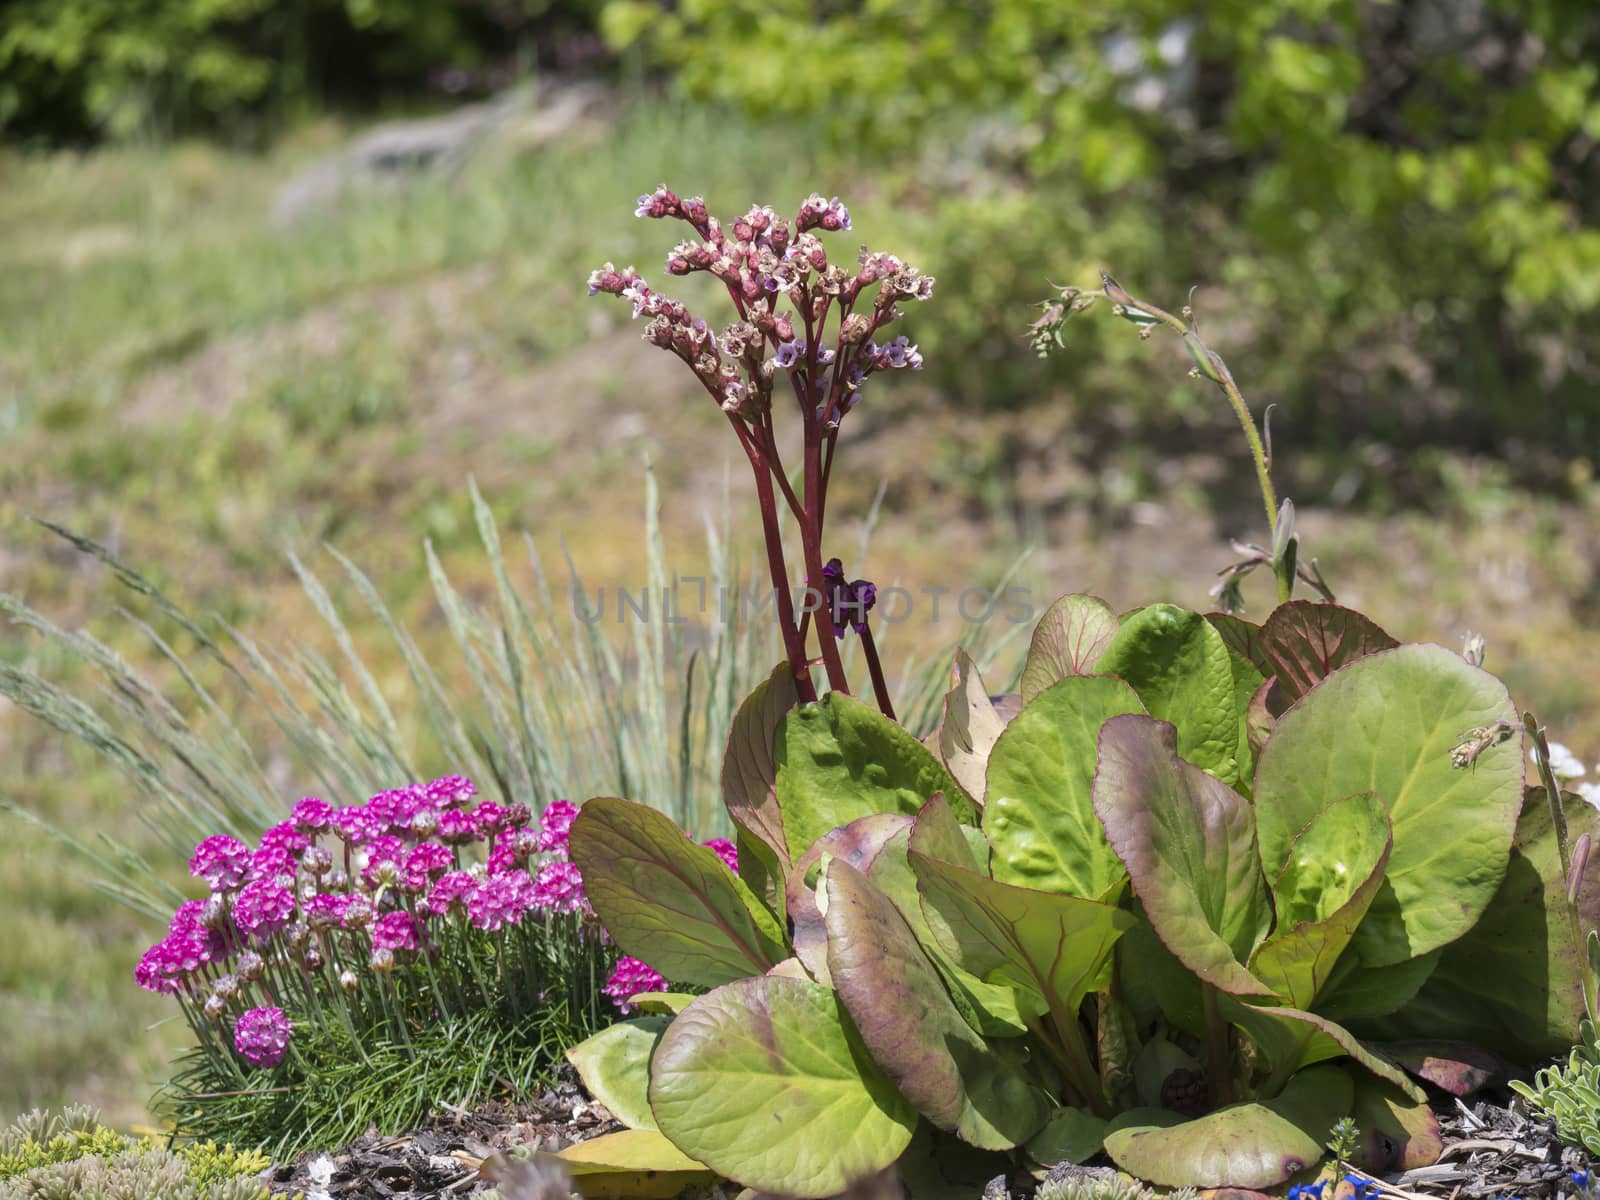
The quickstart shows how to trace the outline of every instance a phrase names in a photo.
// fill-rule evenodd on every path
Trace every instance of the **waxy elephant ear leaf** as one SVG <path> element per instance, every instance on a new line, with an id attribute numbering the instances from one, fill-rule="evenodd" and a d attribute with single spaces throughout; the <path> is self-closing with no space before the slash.
<path id="1" fill-rule="evenodd" d="M 1231 614 L 1214 612 L 1206 614 L 1205 620 L 1215 628 L 1231 651 L 1253 665 L 1264 678 L 1272 678 L 1274 667 L 1262 641 L 1262 630 L 1260 626 Z"/>
<path id="2" fill-rule="evenodd" d="M 1332 976 L 1317 999 L 1317 1011 L 1346 1025 L 1364 1018 L 1384 1016 L 1398 1009 L 1418 993 L 1433 972 L 1443 952 L 1443 948 L 1398 963 L 1377 967 L 1363 966 L 1352 944 L 1336 965 Z"/>
<path id="3" fill-rule="evenodd" d="M 596 797 L 582 805 L 570 833 L 570 855 L 582 874 L 588 898 L 615 941 L 626 953 L 639 957 L 673 980 L 709 987 L 763 972 L 788 956 L 784 933 L 774 917 L 712 850 L 692 842 L 668 817 L 645 805 L 610 797 Z"/>
<path id="4" fill-rule="evenodd" d="M 875 1065 L 834 991 L 817 984 L 784 978 L 755 978 L 727 984 L 700 997 L 680 1014 L 663 1036 L 652 1062 L 650 1101 L 661 1130 L 680 1150 L 726 1177 L 753 1189 L 799 1198 L 834 1197 L 854 1181 L 891 1165 L 908 1145 L 917 1122 L 915 1110 Z"/>
<path id="5" fill-rule="evenodd" d="M 783 870 L 792 860 L 777 797 L 776 743 L 780 722 L 799 701 L 794 678 L 790 665 L 782 663 L 741 704 L 730 727 L 723 762 L 721 788 L 725 807 L 738 829 L 761 842 L 769 851 L 769 857 Z"/>
<path id="6" fill-rule="evenodd" d="M 1431 976 L 1412 1000 L 1391 1015 L 1354 1023 L 1362 1035 L 1385 1041 L 1424 1038 L 1461 1040 L 1489 1047 L 1530 1064 L 1566 1052 L 1576 1041 L 1584 1007 L 1581 986 L 1584 950 L 1572 944 L 1558 849 L 1546 797 L 1542 789 L 1527 789 L 1508 869 L 1480 921 L 1461 939 L 1445 947 Z M 1577 896 L 1580 928 L 1586 931 L 1600 926 L 1600 867 L 1592 857 Z M 1574 841 L 1586 833 L 1600 841 L 1600 813 L 1574 796 L 1565 807 L 1570 836 Z"/>
<path id="7" fill-rule="evenodd" d="M 1360 612 L 1331 604 L 1297 600 L 1281 605 L 1271 613 L 1261 628 L 1261 642 L 1272 669 L 1266 673 L 1277 679 L 1280 702 L 1286 708 L 1339 668 L 1375 652 L 1395 648 L 1400 643 Z"/>
<path id="8" fill-rule="evenodd" d="M 1283 1079 L 1310 1066 L 1344 1056 L 1352 1058 L 1373 1075 L 1399 1088 L 1418 1102 L 1425 1099 L 1425 1094 L 1398 1065 L 1359 1039 L 1351 1031 L 1321 1015 L 1285 1006 L 1267 1007 L 1244 1003 L 1223 995 L 1219 999 L 1219 1010 L 1225 1019 L 1242 1029 L 1250 1038 L 1276 1078 Z"/>
<path id="9" fill-rule="evenodd" d="M 944 696 L 942 721 L 939 732 L 939 751 L 945 765 L 969 798 L 980 801 L 984 794 L 985 776 L 991 751 L 1007 724 L 1007 717 L 1000 712 L 988 694 L 978 670 L 964 650 L 957 650 L 953 672 L 953 688 Z"/>
<path id="10" fill-rule="evenodd" d="M 588 1092 L 626 1126 L 632 1129 L 656 1129 L 647 1096 L 650 1058 L 670 1019 L 663 1016 L 648 1016 L 614 1024 L 567 1050 L 566 1057 L 575 1069 Z"/>
<path id="11" fill-rule="evenodd" d="M 693 1185 L 712 1183 L 716 1174 L 679 1151 L 669 1140 L 655 1130 L 630 1129 L 580 1142 L 553 1154 L 536 1154 L 535 1159 L 558 1167 L 572 1179 L 574 1190 L 586 1197 L 627 1197 L 631 1200 L 662 1200 L 679 1195 Z"/>
<path id="12" fill-rule="evenodd" d="M 830 982 L 828 963 L 828 935 L 823 913 L 826 897 L 820 888 L 820 877 L 814 885 L 807 882 L 814 870 L 827 859 L 843 860 L 860 871 L 870 871 L 883 848 L 898 835 L 908 839 L 912 818 L 900 813 L 883 813 L 861 818 L 824 835 L 799 858 L 789 876 L 786 892 L 786 906 L 791 928 L 791 938 L 797 957 L 816 981 L 825 984 Z"/>
<path id="13" fill-rule="evenodd" d="M 1271 884 L 1278 928 L 1256 950 L 1249 963 L 1252 973 L 1292 1007 L 1310 1009 L 1363 920 L 1382 882 L 1392 843 L 1389 819 L 1383 803 L 1368 793 L 1337 799 L 1317 814 L 1290 845 L 1288 860 Z"/>
<path id="14" fill-rule="evenodd" d="M 1257 858 L 1251 806 L 1232 789 L 1178 757 L 1178 733 L 1170 723 L 1134 714 L 1106 720 L 1099 738 L 1099 767 L 1093 786 L 1094 805 L 1111 844 L 1125 865 L 1148 921 L 1168 949 L 1211 986 L 1238 995 L 1269 997 L 1273 992 L 1242 965 L 1269 928 L 1272 914 Z"/>
<path id="15" fill-rule="evenodd" d="M 870 814 L 899 812 L 914 816 L 931 795 L 943 792 L 962 823 L 977 824 L 977 808 L 940 761 L 908 732 L 863 703 L 837 692 L 792 710 L 780 725 L 776 744 L 777 790 L 792 862 L 827 831 Z"/>
<path id="16" fill-rule="evenodd" d="M 1301 1073 L 1273 1100 L 1232 1105 L 1194 1120 L 1164 1109 L 1134 1109 L 1113 1120 L 1105 1140 L 1106 1151 L 1121 1169 L 1162 1187 L 1265 1188 L 1281 1184 L 1319 1160 L 1329 1128 L 1348 1113 L 1355 1093 L 1349 1076 L 1335 1067 L 1325 1067 Z"/>
<path id="17" fill-rule="evenodd" d="M 1026 1145 L 1027 1154 L 1035 1162 L 1047 1167 L 1061 1163 L 1082 1164 L 1102 1151 L 1109 1122 L 1083 1109 L 1064 1107 L 1056 1110 L 1047 1123 Z"/>
<path id="18" fill-rule="evenodd" d="M 828 866 L 825 886 L 829 968 L 834 986 L 876 1062 L 918 1111 L 940 1129 L 954 1130 L 968 1143 L 983 1149 L 1006 1150 L 1034 1135 L 1052 1107 L 1047 1096 L 1026 1077 L 1023 1045 L 1015 1041 L 988 1042 L 969 1025 L 948 995 L 939 974 L 890 900 L 857 869 L 836 858 Z"/>
<path id="19" fill-rule="evenodd" d="M 1100 727 L 1111 716 L 1145 711 L 1135 692 L 1122 680 L 1107 676 L 1078 675 L 1063 679 L 1038 694 L 1005 730 L 990 755 L 983 827 L 994 850 L 992 868 L 996 880 L 1093 899 L 1114 899 L 1126 882 L 1126 871 L 1110 845 L 1094 809 L 1092 793 Z"/>
<path id="20" fill-rule="evenodd" d="M 1062 678 L 1089 673 L 1117 631 L 1119 623 L 1117 616 L 1104 602 L 1093 596 L 1072 594 L 1059 598 L 1044 613 L 1035 627 L 1020 682 L 1021 697 L 1025 705 Z"/>
<path id="21" fill-rule="evenodd" d="M 1168 604 L 1155 604 L 1128 614 L 1093 669 L 1096 674 L 1111 674 L 1128 682 L 1152 717 L 1172 723 L 1177 729 L 1179 755 L 1231 786 L 1240 782 L 1248 757 L 1233 658 L 1220 633 L 1202 616 Z M 1259 682 L 1244 693 L 1244 704 Z"/>
<path id="22" fill-rule="evenodd" d="M 1101 902 L 1009 885 L 927 853 L 936 824 L 925 813 L 913 827 L 908 856 L 923 898 L 923 910 L 937 943 L 962 969 L 988 982 L 1004 982 L 1028 991 L 1047 1002 L 1050 1008 L 1074 1013 L 1088 992 L 1102 986 L 1110 971 L 1112 949 L 1120 934 L 1135 923 L 1133 915 Z"/>
<path id="23" fill-rule="evenodd" d="M 1477 923 L 1503 877 L 1521 800 L 1523 754 L 1517 716 L 1503 683 L 1440 646 L 1408 645 L 1366 656 L 1333 673 L 1282 715 L 1259 761 L 1254 798 L 1262 861 L 1270 877 L 1282 869 L 1295 836 L 1331 798 L 1370 791 L 1389 808 L 1394 844 L 1383 884 L 1353 942 L 1363 962 L 1371 967 L 1397 963 L 1453 942 Z M 1470 765 L 1454 766 L 1453 754 L 1469 730 L 1504 728 L 1507 737 L 1481 751 Z"/>

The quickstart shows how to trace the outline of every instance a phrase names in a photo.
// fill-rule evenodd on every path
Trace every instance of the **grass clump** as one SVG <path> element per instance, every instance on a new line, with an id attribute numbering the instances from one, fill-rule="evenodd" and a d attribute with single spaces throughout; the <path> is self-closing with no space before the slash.
<path id="1" fill-rule="evenodd" d="M 265 1155 L 207 1141 L 181 1144 L 169 1150 L 153 1138 L 132 1139 L 102 1125 L 98 1111 L 86 1106 L 71 1106 L 56 1114 L 34 1109 L 0 1132 L 0 1200 L 108 1200 L 135 1195 L 143 1200 L 259 1200 L 269 1193 L 256 1177 L 271 1163 Z"/>

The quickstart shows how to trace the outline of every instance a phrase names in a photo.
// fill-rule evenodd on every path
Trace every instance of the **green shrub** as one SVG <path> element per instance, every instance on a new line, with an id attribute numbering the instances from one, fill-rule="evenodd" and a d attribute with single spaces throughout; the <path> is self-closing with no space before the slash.
<path id="1" fill-rule="evenodd" d="M 1206 6 L 1144 0 L 1110 6 L 1006 0 L 959 6 L 931 0 L 842 7 L 803 0 L 750 0 L 665 6 L 646 0 L 609 0 L 602 22 L 616 46 L 643 43 L 693 95 L 736 101 L 755 113 L 806 114 L 839 145 L 876 147 L 886 165 L 884 176 L 921 228 L 915 259 L 965 298 L 930 317 L 923 337 L 942 379 L 976 402 L 1022 402 L 1050 380 L 1015 363 L 1015 299 L 1047 268 L 1073 276 L 1102 265 L 1171 294 L 1198 282 L 1202 296 L 1226 292 L 1231 325 L 1251 347 L 1238 363 L 1263 392 L 1295 402 L 1298 444 L 1345 445 L 1352 427 L 1369 437 L 1487 446 L 1514 433 L 1593 456 L 1600 447 L 1600 419 L 1588 397 L 1597 377 L 1592 320 L 1600 301 L 1600 151 L 1600 22 L 1584 0 L 1525 6 L 1362 5 L 1355 0 L 1279 0 Z M 1092 414 L 1127 363 L 1114 346 L 1104 368 L 1072 386 Z M 1152 380 L 1148 399 L 1162 412 L 1173 391 Z M 1118 406 L 1140 403 L 1123 380 Z"/>

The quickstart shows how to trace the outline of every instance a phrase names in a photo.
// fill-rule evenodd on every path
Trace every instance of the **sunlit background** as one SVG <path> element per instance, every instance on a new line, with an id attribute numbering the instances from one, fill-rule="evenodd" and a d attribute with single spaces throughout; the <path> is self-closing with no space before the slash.
<path id="1" fill-rule="evenodd" d="M 640 649 L 615 600 L 650 584 L 647 463 L 659 489 L 658 571 L 689 578 L 719 559 L 747 580 L 758 550 L 746 467 L 721 416 L 678 362 L 644 345 L 624 303 L 584 294 L 592 267 L 633 263 L 655 284 L 679 231 L 633 218 L 635 197 L 664 181 L 730 219 L 755 202 L 792 212 L 812 190 L 848 203 L 854 226 L 830 244 L 848 262 L 859 244 L 900 254 L 939 280 L 904 328 L 928 360 L 924 372 L 881 381 L 847 424 L 829 512 L 839 553 L 858 573 L 923 597 L 885 646 L 906 693 L 959 640 L 987 649 L 998 690 L 1024 644 L 1003 617 L 973 623 L 923 589 L 1017 586 L 1041 606 L 1059 592 L 1094 591 L 1121 608 L 1161 597 L 1202 610 L 1234 539 L 1265 537 L 1246 446 L 1220 395 L 1189 378 L 1181 347 L 1098 312 L 1068 324 L 1065 345 L 1037 358 L 1026 333 L 1053 285 L 1095 286 L 1107 267 L 1133 292 L 1175 310 L 1188 301 L 1258 415 L 1271 404 L 1274 473 L 1331 588 L 1401 637 L 1449 645 L 1484 634 L 1489 665 L 1600 779 L 1600 333 L 1600 14 L 1588 0 L 1303 0 L 810 3 L 806 0 L 302 0 L 150 0 L 134 9 L 87 0 L 14 0 L 0 8 L 0 584 L 10 616 L 91 633 L 98 671 L 38 628 L 0 624 L 0 798 L 100 850 L 102 833 L 142 852 L 155 875 L 183 884 L 183 860 L 149 827 L 163 779 L 189 778 L 173 746 L 140 734 L 121 659 L 213 738 L 228 714 L 284 806 L 319 787 L 286 734 L 195 633 L 246 663 L 235 630 L 270 663 L 325 655 L 326 706 L 386 707 L 420 770 L 460 766 L 429 734 L 414 665 L 420 660 L 474 705 L 473 661 L 442 605 L 424 546 L 465 601 L 493 608 L 500 593 L 468 481 L 498 525 L 511 585 L 573 637 L 566 559 L 607 606 L 619 691 L 639 687 Z M 91 1100 L 122 1124 L 141 1122 L 181 1033 L 131 973 L 160 924 L 102 894 L 128 866 L 89 860 L 21 816 L 0 813 L 0 1122 L 37 1104 Z M 81 533 L 137 569 L 198 624 L 192 630 L 98 558 L 29 518 Z M 690 583 L 685 640 L 657 672 L 680 701 L 703 621 Z M 714 762 L 695 760 L 685 811 L 715 820 Z M 115 768 L 117 736 L 148 747 L 156 777 Z M 714 326 L 732 319 L 704 286 L 680 290 Z M 525 534 L 549 571 L 552 600 L 540 601 Z M 1253 578 L 1245 597 L 1258 617 L 1271 598 Z M 301 681 L 286 691 L 315 714 L 319 701 Z"/>

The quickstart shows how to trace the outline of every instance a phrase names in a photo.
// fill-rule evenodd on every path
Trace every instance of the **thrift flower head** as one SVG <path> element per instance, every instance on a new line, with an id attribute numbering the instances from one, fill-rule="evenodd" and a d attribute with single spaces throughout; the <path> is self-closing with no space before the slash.
<path id="1" fill-rule="evenodd" d="M 293 918 L 295 910 L 295 898 L 292 892 L 272 877 L 260 877 L 247 884 L 239 893 L 234 906 L 234 918 L 240 929 L 248 935 L 259 938 L 275 933 L 285 928 Z"/>
<path id="2" fill-rule="evenodd" d="M 236 1049 L 252 1066 L 262 1069 L 269 1069 L 279 1064 L 286 1054 L 291 1031 L 289 1022 L 282 1010 L 276 1007 L 257 1007 L 241 1015 L 234 1028 L 234 1044 Z"/>
<path id="3" fill-rule="evenodd" d="M 301 831 L 308 834 L 322 831 L 328 829 L 333 819 L 334 808 L 317 797 L 306 797 L 297 803 L 291 811 L 291 819 Z"/>
<path id="4" fill-rule="evenodd" d="M 281 851 L 293 855 L 298 855 L 310 845 L 310 840 L 293 820 L 272 827 L 263 834 L 260 843 L 260 849 Z"/>
<path id="5" fill-rule="evenodd" d="M 492 931 L 517 923 L 528 909 L 532 884 L 526 872 L 516 871 L 483 879 L 467 899 L 469 917 L 473 926 L 481 930 Z"/>
<path id="6" fill-rule="evenodd" d="M 567 850 L 570 828 L 578 813 L 578 807 L 568 800 L 556 800 L 547 806 L 540 817 L 540 836 L 538 848 L 543 851 L 565 854 Z"/>
<path id="7" fill-rule="evenodd" d="M 339 837 L 350 845 L 363 845 L 380 831 L 373 827 L 372 820 L 365 805 L 352 805 L 338 808 L 333 812 L 332 827 Z"/>
<path id="8" fill-rule="evenodd" d="M 726 838 L 714 838 L 701 844 L 713 850 L 733 874 L 738 874 L 738 856 L 736 846 Z"/>
<path id="9" fill-rule="evenodd" d="M 625 956 L 620 958 L 602 990 L 616 1005 L 623 1014 L 631 1013 L 634 1007 L 628 1002 L 639 993 L 665 990 L 665 980 L 660 974 L 643 962 L 635 958 Z"/>
<path id="10" fill-rule="evenodd" d="M 575 865 L 565 860 L 555 860 L 544 864 L 532 886 L 531 901 L 533 907 L 558 912 L 576 912 L 586 907 L 586 903 L 581 874 Z"/>
<path id="11" fill-rule="evenodd" d="M 459 810 L 452 809 L 441 812 L 437 834 L 438 838 L 447 845 L 463 845 L 477 840 L 480 836 L 478 829 L 470 814 Z"/>
<path id="12" fill-rule="evenodd" d="M 191 876 L 204 880 L 213 891 L 232 890 L 242 882 L 249 867 L 250 850 L 243 842 L 227 835 L 214 835 L 199 843 L 190 859 L 189 868 Z"/>
<path id="13" fill-rule="evenodd" d="M 409 912 L 397 911 L 388 913 L 378 919 L 373 927 L 371 936 L 374 948 L 392 951 L 416 951 L 420 945 L 416 921 Z"/>
<path id="14" fill-rule="evenodd" d="M 428 800 L 437 808 L 442 809 L 456 805 L 464 804 L 476 795 L 475 785 L 469 780 L 459 775 L 449 775 L 437 779 L 425 786 L 424 792 Z"/>
<path id="15" fill-rule="evenodd" d="M 478 882 L 470 873 L 463 871 L 452 871 L 445 874 L 434 883 L 426 902 L 428 909 L 437 916 L 447 916 L 454 907 L 465 910 L 472 894 L 477 890 Z"/>

